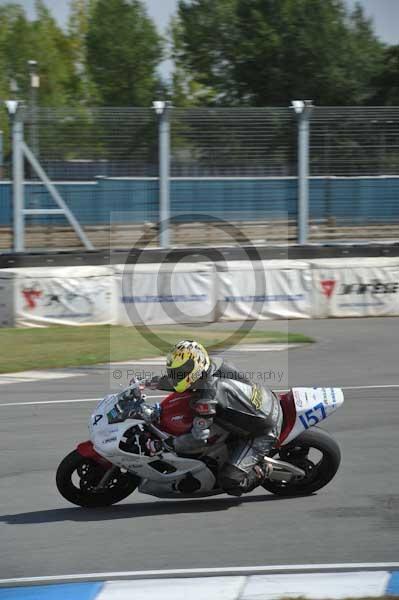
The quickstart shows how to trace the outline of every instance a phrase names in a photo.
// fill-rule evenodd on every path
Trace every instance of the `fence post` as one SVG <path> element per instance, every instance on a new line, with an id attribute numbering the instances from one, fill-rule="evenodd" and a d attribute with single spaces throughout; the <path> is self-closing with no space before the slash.
<path id="1" fill-rule="evenodd" d="M 4 174 L 3 172 L 4 168 L 4 139 L 3 132 L 4 131 L 0 130 L 0 179 L 2 179 Z"/>
<path id="2" fill-rule="evenodd" d="M 15 252 L 23 252 L 25 248 L 24 213 L 24 166 L 23 143 L 23 122 L 18 113 L 18 101 L 5 101 L 11 121 L 12 137 L 12 164 L 13 186 L 13 246 Z"/>
<path id="3" fill-rule="evenodd" d="M 160 223 L 159 236 L 160 246 L 166 249 L 170 247 L 170 154 L 170 121 L 169 117 L 170 107 L 170 102 L 166 101 L 156 101 L 152 104 L 159 117 L 159 219 Z"/>
<path id="4" fill-rule="evenodd" d="M 292 106 L 298 116 L 298 229 L 298 233 L 297 238 L 298 244 L 303 245 L 308 242 L 309 216 L 309 142 L 310 116 L 312 111 L 313 105 L 311 100 L 292 101 Z"/>

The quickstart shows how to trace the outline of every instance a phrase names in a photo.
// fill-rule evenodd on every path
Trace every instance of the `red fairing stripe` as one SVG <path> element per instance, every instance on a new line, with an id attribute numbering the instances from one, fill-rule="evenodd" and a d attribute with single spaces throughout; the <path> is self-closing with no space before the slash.
<path id="1" fill-rule="evenodd" d="M 107 460 L 96 452 L 91 441 L 87 441 L 79 444 L 76 449 L 79 454 L 83 457 L 92 459 L 103 466 L 110 467 L 113 465 Z"/>
<path id="2" fill-rule="evenodd" d="M 295 424 L 296 420 L 296 409 L 293 395 L 292 391 L 285 394 L 279 394 L 281 407 L 283 412 L 283 424 L 281 432 L 279 438 L 278 443 L 278 447 L 283 443 L 290 433 Z"/>

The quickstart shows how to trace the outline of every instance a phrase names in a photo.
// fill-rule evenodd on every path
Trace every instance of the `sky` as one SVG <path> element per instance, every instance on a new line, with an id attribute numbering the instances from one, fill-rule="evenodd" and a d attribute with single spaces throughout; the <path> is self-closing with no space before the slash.
<path id="1" fill-rule="evenodd" d="M 367 15 L 373 18 L 377 35 L 385 42 L 391 44 L 399 44 L 399 0 L 358 0 L 363 7 Z M 178 0 L 142 0 L 147 9 L 149 15 L 153 18 L 161 32 L 164 32 L 171 18 L 176 10 Z M 44 0 L 52 11 L 54 15 L 63 26 L 67 23 L 69 0 Z M 30 16 L 34 17 L 34 0 L 12 0 L 24 6 Z M 167 78 L 172 70 L 172 65 L 170 61 L 165 61 L 161 68 L 162 74 Z M 346 4 L 352 8 L 357 0 L 345 0 Z M 0 0 L 0 5 L 8 3 L 10 0 Z"/>

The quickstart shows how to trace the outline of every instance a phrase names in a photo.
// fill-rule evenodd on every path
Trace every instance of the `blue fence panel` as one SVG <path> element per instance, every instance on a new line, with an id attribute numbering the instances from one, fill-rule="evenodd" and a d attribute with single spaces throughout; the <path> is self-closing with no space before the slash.
<path id="1" fill-rule="evenodd" d="M 97 182 L 74 183 L 60 183 L 55 185 L 68 206 L 82 225 L 107 225 L 111 222 L 122 221 L 128 217 L 130 221 L 140 222 L 157 220 L 158 208 L 158 183 L 156 179 L 122 180 L 99 178 Z M 27 208 L 56 208 L 55 202 L 42 184 L 28 183 L 25 187 L 25 200 Z M 30 217 L 31 222 L 62 224 L 66 220 L 61 216 L 44 215 L 39 217 Z"/>
<path id="2" fill-rule="evenodd" d="M 109 179 L 103 178 L 98 181 L 99 194 L 101 195 L 101 200 L 102 214 L 104 218 L 104 222 L 109 222 L 111 218 L 113 222 L 123 221 L 126 217 L 131 222 L 157 221 L 158 217 L 158 179 Z"/>
<path id="3" fill-rule="evenodd" d="M 310 206 L 310 220 L 324 220 L 330 218 L 336 219 L 337 224 L 362 225 L 369 223 L 391 223 L 399 220 L 399 177 L 334 178 L 327 177 L 310 179 L 310 196 L 309 200 Z"/>
<path id="4" fill-rule="evenodd" d="M 297 180 L 292 178 L 236 179 L 231 178 L 209 179 L 193 179 L 175 179 L 171 181 L 171 214 L 178 220 L 190 220 L 190 214 L 198 215 L 200 220 L 210 219 L 215 216 L 233 220 L 250 220 L 295 218 L 296 212 Z"/>
<path id="5" fill-rule="evenodd" d="M 12 187 L 10 183 L 0 183 L 0 226 L 10 226 L 12 222 Z"/>
<path id="6" fill-rule="evenodd" d="M 171 179 L 171 214 L 179 221 L 210 219 L 214 216 L 228 220 L 297 219 L 297 179 L 288 178 L 253 178 L 247 179 L 221 178 Z M 399 222 L 399 177 L 380 177 L 346 178 L 321 177 L 310 179 L 310 220 L 323 220 L 334 218 L 337 224 L 355 225 Z M 63 182 L 56 185 L 65 201 L 82 225 L 106 225 L 111 222 L 155 222 L 158 218 L 158 182 L 156 178 L 130 179 L 116 179 L 100 178 L 95 182 L 70 183 Z M 41 183 L 28 183 L 25 187 L 26 207 L 31 208 L 55 208 L 55 203 Z M 10 182 L 0 183 L 0 226 L 12 226 L 12 186 Z M 29 217 L 29 222 L 39 222 L 43 224 L 63 224 L 66 220 L 61 216 L 44 215 L 39 217 Z"/>

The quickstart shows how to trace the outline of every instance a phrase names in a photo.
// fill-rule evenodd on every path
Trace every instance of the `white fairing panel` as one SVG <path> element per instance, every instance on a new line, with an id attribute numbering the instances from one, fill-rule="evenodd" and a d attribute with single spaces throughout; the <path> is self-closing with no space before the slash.
<path id="1" fill-rule="evenodd" d="M 338 388 L 292 388 L 296 411 L 296 421 L 290 433 L 284 441 L 282 445 L 286 445 L 304 431 L 326 419 L 330 415 L 338 409 L 344 403 L 344 397 L 342 389 Z"/>
<path id="2" fill-rule="evenodd" d="M 134 426 L 143 427 L 147 426 L 142 420 L 129 418 L 122 422 L 109 424 L 107 415 L 114 407 L 116 400 L 116 395 L 110 395 L 100 402 L 90 417 L 89 426 L 90 436 L 95 450 L 113 464 L 129 471 L 139 476 L 141 480 L 139 491 L 161 497 L 172 494 L 178 496 L 182 494 L 176 490 L 176 484 L 189 473 L 195 477 L 200 483 L 201 487 L 198 491 L 202 493 L 211 491 L 215 485 L 215 477 L 203 462 L 194 458 L 181 457 L 171 452 L 166 451 L 153 456 L 148 456 L 141 452 L 135 453 L 125 451 L 120 448 L 120 442 L 124 441 L 126 432 Z M 167 462 L 169 466 L 174 468 L 173 472 L 166 473 L 160 472 L 150 466 L 157 458 Z M 214 453 L 223 455 L 225 447 L 223 442 L 215 446 Z"/>

